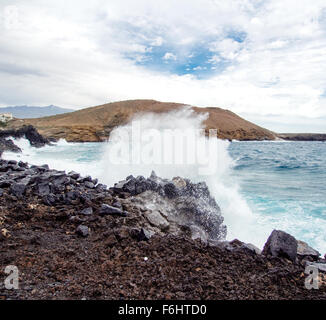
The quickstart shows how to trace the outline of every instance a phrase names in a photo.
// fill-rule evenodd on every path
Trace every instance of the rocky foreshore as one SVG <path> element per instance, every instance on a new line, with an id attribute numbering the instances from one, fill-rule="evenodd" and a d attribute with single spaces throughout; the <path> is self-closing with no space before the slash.
<path id="1" fill-rule="evenodd" d="M 262 250 L 238 240 L 225 241 L 226 229 L 220 209 L 204 183 L 195 184 L 188 180 L 178 177 L 171 180 L 161 179 L 153 172 L 149 178 L 131 176 L 109 188 L 90 177 L 81 177 L 78 173 L 53 170 L 46 166 L 35 166 L 22 162 L 0 160 L 0 299 L 325 299 L 326 295 L 324 280 L 325 262 L 318 252 L 285 232 L 274 230 Z M 307 264 L 315 264 L 321 272 L 319 290 L 309 290 L 304 287 L 305 278 L 304 269 Z M 19 273 L 19 290 L 6 290 L 3 281 L 7 276 L 4 271 L 7 265 L 17 266 Z"/>

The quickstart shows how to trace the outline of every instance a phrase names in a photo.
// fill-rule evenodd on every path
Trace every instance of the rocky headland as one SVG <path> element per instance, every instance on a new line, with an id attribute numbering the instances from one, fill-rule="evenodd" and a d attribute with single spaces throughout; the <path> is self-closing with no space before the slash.
<path id="1" fill-rule="evenodd" d="M 151 100 L 129 100 L 117 102 L 109 103 L 72 112 L 61 113 L 51 116 L 21 119 L 16 118 L 6 123 L 4 131 L 17 130 L 27 126 L 33 126 L 42 136 L 51 141 L 57 141 L 60 139 L 64 139 L 69 142 L 98 142 L 107 141 L 110 137 L 112 130 L 119 126 L 124 125 L 131 121 L 135 116 L 148 113 L 161 114 L 176 111 L 189 106 L 180 103 L 162 102 Z M 196 114 L 208 114 L 208 118 L 204 122 L 204 127 L 207 133 L 209 129 L 217 129 L 217 137 L 226 140 L 253 141 L 276 140 L 301 141 L 326 141 L 326 134 L 310 133 L 277 133 L 261 127 L 242 118 L 236 114 L 228 110 L 215 107 L 211 107 L 201 108 L 193 106 L 191 108 Z M 4 144 L 0 140 L 0 147 Z M 6 147 L 10 148 L 9 143 Z"/>
<path id="2" fill-rule="evenodd" d="M 15 152 L 13 153 L 18 153 L 22 151 L 14 142 L 12 138 L 24 138 L 28 140 L 31 146 L 39 148 L 45 146 L 46 144 L 50 144 L 50 141 L 42 136 L 32 125 L 27 125 L 17 129 L 0 130 L 0 157 L 4 151 Z"/>
<path id="3" fill-rule="evenodd" d="M 108 139 L 113 129 L 127 123 L 136 115 L 147 113 L 161 114 L 179 110 L 186 107 L 185 104 L 165 102 L 161 102 L 153 100 L 129 100 L 105 104 L 68 113 L 52 116 L 33 119 L 16 119 L 8 123 L 7 127 L 15 129 L 19 128 L 25 125 L 33 125 L 45 138 L 57 140 L 62 138 L 70 142 L 100 142 Z M 204 124 L 206 130 L 213 129 L 218 129 L 217 136 L 222 139 L 235 140 L 274 140 L 276 137 L 275 133 L 254 124 L 240 117 L 231 111 L 219 108 L 211 107 L 207 108 L 191 107 L 194 112 L 200 114 L 207 113 L 208 117 Z"/>

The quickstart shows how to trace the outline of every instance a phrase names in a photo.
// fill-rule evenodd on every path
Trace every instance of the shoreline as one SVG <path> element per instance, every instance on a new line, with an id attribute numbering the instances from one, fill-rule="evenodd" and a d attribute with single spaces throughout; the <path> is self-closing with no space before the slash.
<path id="1" fill-rule="evenodd" d="M 98 299 L 102 300 L 121 299 L 280 299 L 325 299 L 326 289 L 326 259 L 321 258 L 318 252 L 305 243 L 280 230 L 274 230 L 262 248 L 238 240 L 226 241 L 227 229 L 223 222 L 223 214 L 205 183 L 195 183 L 177 176 L 171 180 L 159 178 L 153 171 L 149 178 L 130 176 L 109 188 L 90 176 L 82 177 L 79 173 L 54 170 L 47 165 L 37 166 L 20 161 L 0 159 L 0 248 L 3 253 L 0 257 L 0 277 L 4 275 L 3 271 L 7 265 L 17 266 L 20 273 L 20 291 L 7 290 L 0 281 L 0 296 L 4 299 L 24 300 L 37 299 Z M 319 271 L 319 290 L 309 290 L 305 288 L 305 268 L 311 265 Z M 49 145 L 49 141 L 43 140 L 34 128 L 29 128 L 27 137 L 33 147 L 40 147 L 39 142 Z M 22 136 L 20 132 L 12 136 Z"/>
<path id="2" fill-rule="evenodd" d="M 319 258 L 320 254 L 306 244 L 281 231 L 273 231 L 262 251 L 255 246 L 236 240 L 224 241 L 226 229 L 223 225 L 223 214 L 204 183 L 194 184 L 190 181 L 179 177 L 172 180 L 161 179 L 153 173 L 149 178 L 130 176 L 109 189 L 89 176 L 81 177 L 78 173 L 53 170 L 46 165 L 36 166 L 12 160 L 0 160 L 0 192 L 1 220 L 0 248 L 3 253 L 0 257 L 1 271 L 8 265 L 16 265 L 21 274 L 20 290 L 5 290 L 0 281 L 0 296 L 7 299 L 143 299 L 324 299 L 326 291 L 326 260 Z M 305 267 L 312 263 L 320 272 L 320 290 L 308 290 L 304 287 Z M 212 210 L 216 213 L 212 221 Z"/>

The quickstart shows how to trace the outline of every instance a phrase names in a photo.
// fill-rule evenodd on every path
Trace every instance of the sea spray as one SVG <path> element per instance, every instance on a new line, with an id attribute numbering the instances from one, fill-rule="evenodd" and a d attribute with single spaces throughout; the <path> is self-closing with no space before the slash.
<path id="1" fill-rule="evenodd" d="M 148 177 L 153 169 L 161 177 L 170 179 L 177 176 L 187 178 L 194 182 L 205 181 L 210 191 L 221 208 L 228 230 L 228 238 L 232 239 L 236 237 L 244 241 L 257 242 L 254 217 L 246 202 L 241 196 L 235 179 L 231 177 L 232 168 L 234 164 L 228 152 L 229 142 L 216 139 L 216 130 L 212 130 L 213 134 L 208 137 L 203 134 L 204 121 L 208 118 L 206 114 L 195 114 L 189 107 L 164 114 L 146 114 L 137 117 L 128 125 L 114 129 L 107 144 L 101 160 L 103 171 L 101 175 L 103 181 L 109 185 L 124 179 L 129 175 Z M 179 134 L 184 138 L 183 143 L 178 145 L 180 139 Z M 171 138 L 171 130 L 176 134 Z M 155 143 L 151 140 L 154 136 Z M 151 159 L 153 161 L 145 161 Z"/>
<path id="2" fill-rule="evenodd" d="M 41 148 L 33 148 L 26 139 L 22 138 L 20 139 L 13 139 L 14 143 L 22 149 L 22 153 L 4 152 L 2 157 L 5 159 L 13 159 L 19 161 L 24 161 L 32 164 L 39 165 L 48 164 L 52 168 L 57 170 L 74 171 L 79 172 L 82 176 L 91 175 L 95 178 L 101 178 L 100 175 L 102 170 L 99 166 L 99 162 L 104 144 L 96 143 L 69 143 L 65 140 L 61 139 L 57 142 L 45 146 Z"/>
<path id="3" fill-rule="evenodd" d="M 138 115 L 128 125 L 115 128 L 111 133 L 109 141 L 101 144 L 87 143 L 68 143 L 64 140 L 60 140 L 54 146 L 47 146 L 41 149 L 32 148 L 24 138 L 14 142 L 23 150 L 22 154 L 5 153 L 3 158 L 21 160 L 40 165 L 46 163 L 55 169 L 68 171 L 73 170 L 79 172 L 83 175 L 90 175 L 109 186 L 131 175 L 148 177 L 153 169 L 159 177 L 172 179 L 177 176 L 187 178 L 194 182 L 204 181 L 220 207 L 228 229 L 227 239 L 237 238 L 248 242 L 257 243 L 259 239 L 259 233 L 255 232 L 256 227 L 254 217 L 245 200 L 240 194 L 236 180 L 231 174 L 234 163 L 228 152 L 229 142 L 224 140 L 216 139 L 216 130 L 211 130 L 211 137 L 205 136 L 204 123 L 208 115 L 204 113 L 198 114 L 194 113 L 191 108 L 185 108 L 162 114 L 153 113 Z M 132 130 L 138 127 L 138 132 L 132 134 Z"/>

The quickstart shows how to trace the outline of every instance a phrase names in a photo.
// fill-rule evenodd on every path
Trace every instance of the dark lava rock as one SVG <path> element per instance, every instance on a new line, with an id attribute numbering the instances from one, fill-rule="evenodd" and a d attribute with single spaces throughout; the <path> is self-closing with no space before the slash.
<path id="1" fill-rule="evenodd" d="M 68 174 L 72 179 L 77 180 L 79 177 L 80 179 L 80 174 L 73 171 L 69 172 Z"/>
<path id="2" fill-rule="evenodd" d="M 218 205 L 215 200 L 210 194 L 208 187 L 205 182 L 197 183 L 192 183 L 190 180 L 177 177 L 172 180 L 164 179 L 157 177 L 154 171 L 146 180 L 142 175 L 135 178 L 131 175 L 125 180 L 117 183 L 109 190 L 114 194 L 118 194 L 119 197 L 124 198 L 131 196 L 138 196 L 147 191 L 156 193 L 161 197 L 168 199 L 177 212 L 179 222 L 182 221 L 189 227 L 192 225 L 200 225 L 205 234 L 211 239 L 221 240 L 225 239 L 227 230 L 225 225 L 223 225 L 224 218 Z M 156 198 L 156 194 L 151 194 L 146 201 L 151 201 L 151 196 Z"/>
<path id="3" fill-rule="evenodd" d="M 114 215 L 124 217 L 128 216 L 127 215 L 127 213 L 118 208 L 105 204 L 102 204 L 99 213 L 101 215 Z"/>
<path id="4" fill-rule="evenodd" d="M 43 203 L 49 206 L 50 206 L 54 205 L 57 201 L 57 197 L 53 194 L 51 193 L 43 197 Z"/>
<path id="5" fill-rule="evenodd" d="M 164 185 L 164 191 L 166 196 L 170 198 L 176 197 L 178 195 L 177 188 L 173 183 L 168 183 Z"/>
<path id="6" fill-rule="evenodd" d="M 10 187 L 13 183 L 13 181 L 9 180 L 3 180 L 5 181 L 0 181 L 0 188 L 6 188 Z"/>
<path id="7" fill-rule="evenodd" d="M 86 187 L 90 189 L 94 189 L 95 185 L 91 182 L 88 181 L 84 182 L 85 187 Z"/>
<path id="8" fill-rule="evenodd" d="M 262 254 L 266 255 L 270 255 L 276 257 L 286 258 L 294 262 L 297 256 L 297 250 L 298 246 L 297 241 L 294 237 L 287 233 L 279 230 L 273 230 L 266 243 L 265 244 Z"/>
<path id="9" fill-rule="evenodd" d="M 65 200 L 70 201 L 72 201 L 78 199 L 80 195 L 78 191 L 70 191 L 68 192 L 67 192 L 65 196 Z"/>
<path id="10" fill-rule="evenodd" d="M 22 196 L 25 192 L 26 188 L 26 184 L 22 183 L 16 183 L 12 184 L 12 185 L 10 189 L 11 194 L 13 194 L 13 195 L 18 197 L 22 197 Z"/>
<path id="11" fill-rule="evenodd" d="M 21 130 L 22 133 L 25 134 L 26 139 L 29 140 L 30 144 L 35 147 L 42 147 L 49 143 L 49 140 L 40 135 L 36 129 L 32 126 L 25 126 L 27 127 L 23 127 Z"/>
<path id="12" fill-rule="evenodd" d="M 77 227 L 76 232 L 79 235 L 83 237 L 87 237 L 89 234 L 89 228 L 87 226 L 81 225 Z"/>
<path id="13" fill-rule="evenodd" d="M 122 210 L 123 209 L 122 204 L 118 201 L 117 200 L 113 202 L 112 206 L 118 208 Z"/>
<path id="14" fill-rule="evenodd" d="M 150 239 L 152 235 L 150 232 L 145 229 L 141 228 L 140 230 L 138 229 L 131 229 L 130 232 L 131 237 L 132 237 L 138 241 L 146 241 L 150 240 Z"/>
<path id="15" fill-rule="evenodd" d="M 40 196 L 45 196 L 49 194 L 50 192 L 50 187 L 48 183 L 41 183 L 43 184 L 38 184 L 37 187 L 37 191 Z"/>
<path id="16" fill-rule="evenodd" d="M 63 186 L 61 185 L 66 185 L 70 183 L 70 178 L 68 177 L 64 174 L 61 175 L 61 176 L 57 178 L 52 181 L 53 186 L 58 187 L 56 188 Z"/>
<path id="17" fill-rule="evenodd" d="M 0 188 L 0 197 L 2 197 L 4 192 L 3 189 Z"/>
<path id="18" fill-rule="evenodd" d="M 96 186 L 96 190 L 100 192 L 106 191 L 107 190 L 107 186 L 103 184 L 99 184 Z"/>
<path id="19" fill-rule="evenodd" d="M 19 160 L 18 165 L 23 168 L 28 168 L 28 163 L 21 161 L 20 162 Z"/>
<path id="20" fill-rule="evenodd" d="M 2 142 L 5 141 L 5 138 L 12 137 L 17 138 L 21 138 L 25 137 L 30 142 L 31 146 L 38 147 L 42 147 L 50 143 L 49 140 L 40 135 L 36 129 L 33 126 L 29 125 L 16 130 L 15 129 L 5 130 L 1 130 L 0 133 L 0 141 Z M 16 145 L 15 147 L 11 146 L 17 151 L 15 152 L 21 152 L 21 151 Z M 1 143 L 0 144 L 0 152 L 1 150 Z M 13 141 L 12 143 L 8 142 L 13 145 Z M 9 141 L 11 140 L 6 140 Z M 19 149 L 20 151 L 17 150 Z"/>
<path id="21" fill-rule="evenodd" d="M 93 182 L 93 180 L 91 176 L 86 176 L 88 177 L 82 178 L 82 182 Z"/>
<path id="22" fill-rule="evenodd" d="M 19 153 L 23 151 L 17 146 L 14 143 L 11 139 L 7 139 L 9 140 L 3 138 L 1 139 L 0 137 L 0 156 L 4 151 L 8 151 L 10 152 Z"/>
<path id="23" fill-rule="evenodd" d="M 90 207 L 83 209 L 81 212 L 81 214 L 86 216 L 91 215 L 93 214 L 93 210 L 92 207 Z"/>
<path id="24" fill-rule="evenodd" d="M 313 259 L 311 260 L 317 261 L 320 255 L 320 254 L 318 251 L 312 248 L 306 243 L 302 241 L 298 240 L 297 241 L 298 245 L 297 252 L 297 256 L 300 258 L 307 258 L 309 257 Z"/>
<path id="25" fill-rule="evenodd" d="M 253 254 L 260 255 L 262 252 L 259 248 L 254 245 L 250 243 L 245 243 L 241 245 L 240 249 L 248 252 Z"/>

